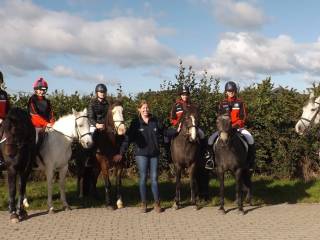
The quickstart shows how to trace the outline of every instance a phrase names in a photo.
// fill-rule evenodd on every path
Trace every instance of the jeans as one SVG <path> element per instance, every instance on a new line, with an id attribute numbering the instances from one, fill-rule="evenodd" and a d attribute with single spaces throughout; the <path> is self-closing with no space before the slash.
<path id="1" fill-rule="evenodd" d="M 139 181 L 139 187 L 141 200 L 142 202 L 146 202 L 146 184 L 147 180 L 148 166 L 150 169 L 151 187 L 154 199 L 154 201 L 159 201 L 158 180 L 158 160 L 159 162 L 158 156 L 156 157 L 141 156 L 137 156 L 135 157 L 139 173 L 140 178 Z"/>

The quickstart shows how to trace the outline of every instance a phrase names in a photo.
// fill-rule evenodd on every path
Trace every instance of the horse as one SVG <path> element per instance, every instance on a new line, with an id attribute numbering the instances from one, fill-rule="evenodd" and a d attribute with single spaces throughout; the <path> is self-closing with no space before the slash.
<path id="1" fill-rule="evenodd" d="M 95 155 L 96 162 L 99 170 L 96 175 L 95 179 L 97 179 L 100 171 L 104 180 L 105 188 L 105 204 L 107 208 L 114 209 L 114 205 L 111 200 L 111 184 L 109 176 L 110 176 L 110 169 L 113 168 L 113 172 L 116 176 L 116 195 L 117 199 L 116 204 L 117 208 L 123 208 L 123 204 L 121 192 L 121 179 L 122 171 L 125 166 L 124 163 L 124 159 L 116 160 L 115 157 L 120 154 L 120 148 L 121 144 L 125 138 L 126 128 L 124 122 L 123 112 L 123 108 L 120 102 L 115 102 L 109 106 L 106 116 L 105 121 L 105 128 L 102 130 L 97 130 L 93 135 L 96 150 Z"/>
<path id="2" fill-rule="evenodd" d="M 181 118 L 180 123 L 181 128 L 177 136 L 171 140 L 171 156 L 175 167 L 176 181 L 176 185 L 175 200 L 173 205 L 173 209 L 176 210 L 180 208 L 180 204 L 181 178 L 181 173 L 184 168 L 188 168 L 189 172 L 190 183 L 191 193 L 191 203 L 195 209 L 198 209 L 196 202 L 196 180 L 195 175 L 198 164 L 200 157 L 200 145 L 199 140 L 197 136 L 198 113 L 195 108 L 190 108 L 185 110 Z"/>
<path id="3" fill-rule="evenodd" d="M 314 96 L 314 92 L 311 92 L 308 100 L 304 106 L 303 108 L 303 112 L 301 116 L 295 126 L 295 130 L 299 135 L 303 135 L 307 130 L 310 126 L 317 125 L 320 121 L 320 96 L 316 97 Z"/>
<path id="4" fill-rule="evenodd" d="M 247 197 L 251 205 L 251 192 L 252 188 L 251 179 L 251 175 L 249 169 L 247 158 L 248 152 L 248 146 L 246 142 L 240 135 L 236 129 L 232 128 L 230 116 L 227 114 L 217 116 L 216 122 L 217 128 L 219 132 L 219 136 L 213 146 L 213 151 L 215 155 L 216 168 L 219 181 L 220 185 L 220 204 L 219 211 L 225 214 L 226 212 L 224 208 L 224 173 L 230 170 L 235 177 L 236 181 L 236 200 L 238 207 L 239 213 L 244 214 L 243 205 L 243 189 L 248 191 Z"/>
<path id="5" fill-rule="evenodd" d="M 35 141 L 36 137 L 35 130 L 31 121 L 29 114 L 25 111 L 19 108 L 12 108 L 7 115 L 3 123 L 2 124 L 3 136 L 1 140 L 1 150 L 7 169 L 9 193 L 9 207 L 10 219 L 12 223 L 16 223 L 27 218 L 28 214 L 24 207 L 23 201 L 25 197 L 27 180 L 32 168 L 32 164 L 35 159 Z M 15 198 L 16 192 L 16 186 L 17 176 L 19 180 L 19 195 L 17 207 Z"/>
<path id="6" fill-rule="evenodd" d="M 54 173 L 57 169 L 59 172 L 59 177 L 60 197 L 63 204 L 63 209 L 67 211 L 71 209 L 66 200 L 65 187 L 65 179 L 68 169 L 68 162 L 71 156 L 72 152 L 71 148 L 73 141 L 79 141 L 83 148 L 90 148 L 93 143 L 90 131 L 90 126 L 86 108 L 85 110 L 78 112 L 72 109 L 72 114 L 70 114 L 63 116 L 56 121 L 52 127 L 47 129 L 43 142 L 40 147 L 39 153 L 37 157 L 37 163 L 40 169 L 44 171 L 47 179 L 48 197 L 48 203 L 49 213 L 54 213 L 55 211 L 52 202 L 52 188 Z"/>

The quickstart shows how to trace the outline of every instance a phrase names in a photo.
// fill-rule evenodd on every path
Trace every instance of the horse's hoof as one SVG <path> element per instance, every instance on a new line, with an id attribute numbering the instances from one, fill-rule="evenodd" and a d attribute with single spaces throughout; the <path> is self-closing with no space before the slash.
<path id="1" fill-rule="evenodd" d="M 225 215 L 226 213 L 225 209 L 223 208 L 219 208 L 218 211 L 219 213 Z"/>
<path id="2" fill-rule="evenodd" d="M 65 211 L 71 211 L 73 209 L 69 206 L 64 206 L 63 209 Z"/>
<path id="3" fill-rule="evenodd" d="M 118 209 L 120 209 L 124 207 L 122 200 L 118 199 L 116 203 Z"/>
<path id="4" fill-rule="evenodd" d="M 179 204 L 175 203 L 174 203 L 172 207 L 173 210 L 178 210 L 179 208 Z"/>
<path id="5" fill-rule="evenodd" d="M 245 213 L 243 209 L 238 209 L 237 212 L 237 214 L 241 216 L 245 215 Z"/>
<path id="6" fill-rule="evenodd" d="M 20 221 L 24 220 L 28 218 L 28 214 L 27 213 L 24 209 L 20 211 L 18 215 Z"/>
<path id="7" fill-rule="evenodd" d="M 55 213 L 55 209 L 52 207 L 50 207 L 48 211 L 49 214 L 54 214 Z"/>
<path id="8" fill-rule="evenodd" d="M 19 222 L 19 218 L 17 214 L 16 213 L 12 213 L 10 216 L 10 222 L 13 223 L 18 223 Z"/>

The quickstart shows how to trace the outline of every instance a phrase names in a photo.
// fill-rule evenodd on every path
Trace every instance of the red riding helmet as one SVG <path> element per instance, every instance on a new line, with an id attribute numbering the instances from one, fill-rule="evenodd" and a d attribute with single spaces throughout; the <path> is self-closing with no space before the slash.
<path id="1" fill-rule="evenodd" d="M 38 90 L 41 89 L 46 91 L 48 88 L 48 84 L 42 77 L 38 79 L 33 83 L 33 86 L 34 90 Z"/>

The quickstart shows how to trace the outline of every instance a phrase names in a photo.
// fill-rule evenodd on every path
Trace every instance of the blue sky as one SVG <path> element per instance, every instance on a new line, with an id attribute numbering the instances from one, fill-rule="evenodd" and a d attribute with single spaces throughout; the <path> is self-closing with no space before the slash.
<path id="1" fill-rule="evenodd" d="M 14 0 L 0 0 L 0 24 L 2 32 L 0 36 L 0 69 L 4 74 L 8 92 L 32 92 L 32 82 L 41 75 L 49 81 L 49 91 L 56 89 L 63 90 L 67 93 L 79 92 L 85 94 L 92 92 L 96 84 L 102 82 L 107 84 L 110 93 L 115 93 L 118 84 L 121 84 L 125 93 L 135 93 L 149 89 L 158 90 L 164 79 L 173 81 L 181 58 L 186 66 L 192 65 L 197 74 L 201 75 L 205 69 L 212 75 L 225 81 L 233 80 L 243 87 L 259 82 L 270 75 L 276 85 L 289 86 L 301 91 L 311 86 L 312 81 L 320 81 L 320 36 L 319 32 L 320 16 L 317 11 L 320 7 L 320 2 L 316 0 L 299 1 L 253 0 L 240 1 L 232 0 L 152 0 L 148 1 L 120 0 L 57 0 L 53 1 L 37 0 L 30 1 Z"/>

